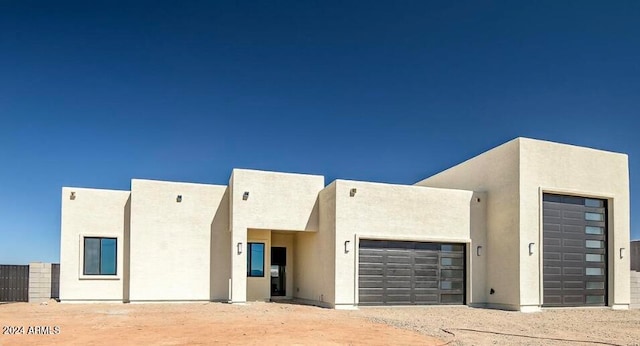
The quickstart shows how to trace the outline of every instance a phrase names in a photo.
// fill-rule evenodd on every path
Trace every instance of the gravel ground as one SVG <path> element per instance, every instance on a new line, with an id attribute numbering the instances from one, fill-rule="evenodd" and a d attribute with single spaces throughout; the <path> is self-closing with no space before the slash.
<path id="1" fill-rule="evenodd" d="M 408 307 L 406 308 L 362 308 L 356 313 L 375 322 L 380 322 L 401 328 L 415 331 L 447 341 L 449 345 L 636 345 L 640 345 L 640 310 L 616 311 L 605 308 L 559 309 L 544 310 L 538 313 L 525 313 L 463 307 Z"/>
<path id="2" fill-rule="evenodd" d="M 0 325 L 24 327 L 25 332 L 17 335 L 0 334 L 0 345 L 125 345 L 130 344 L 153 345 L 207 345 L 211 344 L 296 345 L 515 345 L 640 345 L 640 310 L 614 311 L 604 308 L 580 309 L 555 309 L 531 314 L 464 307 L 417 307 L 365 308 L 343 311 L 293 304 L 267 303 L 252 303 L 245 305 L 237 305 L 210 303 L 180 304 L 60 304 L 51 302 L 46 305 L 20 303 L 0 305 Z M 27 331 L 30 326 L 55 326 L 60 331 L 56 334 L 32 335 Z"/>

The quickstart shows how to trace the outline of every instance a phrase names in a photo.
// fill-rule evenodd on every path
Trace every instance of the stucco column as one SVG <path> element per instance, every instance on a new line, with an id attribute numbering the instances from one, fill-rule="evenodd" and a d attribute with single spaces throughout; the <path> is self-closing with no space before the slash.
<path id="1" fill-rule="evenodd" d="M 232 248 L 231 251 L 232 256 L 231 263 L 231 303 L 246 303 L 246 285 L 247 281 L 246 274 L 247 229 L 244 227 L 235 226 L 232 228 L 231 243 Z"/>

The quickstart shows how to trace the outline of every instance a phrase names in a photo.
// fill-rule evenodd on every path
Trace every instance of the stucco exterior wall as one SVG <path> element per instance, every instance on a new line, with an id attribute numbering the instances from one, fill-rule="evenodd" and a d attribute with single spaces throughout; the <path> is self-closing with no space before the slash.
<path id="1" fill-rule="evenodd" d="M 302 231 L 318 231 L 318 221 L 317 217 L 318 207 L 316 203 L 318 192 L 324 188 L 324 177 L 315 175 L 272 172 L 238 169 L 234 169 L 232 174 L 233 182 L 231 187 L 233 208 L 232 227 L 247 226 L 245 228 Z M 243 192 L 249 192 L 248 200 L 243 200 Z"/>
<path id="2" fill-rule="evenodd" d="M 333 308 L 335 300 L 335 253 L 336 183 L 333 182 L 320 192 L 318 196 L 320 228 L 318 232 L 296 232 L 295 237 L 294 278 L 295 286 L 294 297 L 310 303 Z"/>
<path id="3" fill-rule="evenodd" d="M 477 219 L 471 220 L 471 204 L 483 204 L 472 199 L 475 194 L 471 191 L 442 189 L 425 187 L 338 180 L 336 184 L 336 226 L 335 230 L 336 276 L 336 306 L 347 305 L 357 305 L 357 271 L 359 239 L 385 239 L 448 242 L 470 244 L 472 239 L 471 232 L 481 232 L 485 221 L 482 213 L 478 213 Z M 481 261 L 482 257 L 467 256 L 471 261 L 469 268 L 474 268 L 476 260 Z M 352 198 L 350 192 L 353 187 L 357 190 Z M 476 271 L 469 271 L 474 275 L 485 275 Z"/>
<path id="4" fill-rule="evenodd" d="M 207 301 L 212 298 L 211 281 L 228 284 L 228 279 L 221 274 L 211 272 L 211 259 L 212 233 L 224 234 L 228 228 L 225 222 L 224 210 L 228 208 L 222 204 L 227 186 L 140 180 L 132 180 L 130 256 L 130 301 L 163 301 L 168 300 L 181 301 L 202 300 Z M 224 291 L 216 284 L 216 291 L 222 296 Z M 177 202 L 177 195 L 183 196 L 181 202 Z M 215 267 L 219 269 L 225 265 L 223 260 L 220 267 Z"/>
<path id="5" fill-rule="evenodd" d="M 517 138 L 411 186 L 344 180 L 337 180 L 325 187 L 323 176 L 235 169 L 227 186 L 132 179 L 131 192 L 77 188 L 62 188 L 60 297 L 62 301 L 227 301 L 239 303 L 270 299 L 270 254 L 272 246 L 287 246 L 287 296 L 327 307 L 352 307 L 358 305 L 358 251 L 360 239 L 383 239 L 467 243 L 467 304 L 533 312 L 542 305 L 542 194 L 547 192 L 607 199 L 609 204 L 608 264 L 609 306 L 625 309 L 630 303 L 629 194 L 629 171 L 627 155 L 524 138 Z M 117 237 L 117 275 L 105 277 L 82 276 L 82 240 L 84 236 Z M 265 242 L 265 277 L 247 279 L 247 242 Z M 529 243 L 534 243 L 534 254 L 529 255 Z M 620 256 L 620 248 L 626 248 L 626 256 Z"/>
<path id="6" fill-rule="evenodd" d="M 123 247 L 125 230 L 128 229 L 129 221 L 125 216 L 129 207 L 130 191 L 122 191 L 64 187 L 62 191 L 61 210 L 60 294 L 60 300 L 64 302 L 81 301 L 123 301 L 124 263 L 125 252 Z M 82 242 L 84 236 L 112 237 L 117 239 L 117 276 L 83 276 L 83 263 Z M 72 192 L 75 192 L 75 199 L 70 198 Z"/>
<path id="7" fill-rule="evenodd" d="M 249 229 L 247 236 L 247 243 L 264 243 L 264 277 L 246 277 L 247 286 L 246 301 L 268 301 L 270 298 L 270 273 L 271 243 L 271 230 L 259 230 Z M 247 245 L 244 258 L 246 258 L 249 249 Z"/>
<path id="8" fill-rule="evenodd" d="M 324 188 L 324 176 L 234 169 L 230 181 L 231 238 L 232 302 L 242 303 L 247 300 L 246 259 L 246 254 L 240 254 L 235 250 L 239 242 L 246 247 L 248 229 L 284 230 L 289 231 L 306 231 L 313 232 L 318 230 L 318 217 L 319 207 L 317 203 L 318 192 Z M 246 191 L 250 194 L 245 201 L 243 196 Z"/>
<path id="9" fill-rule="evenodd" d="M 230 300 L 230 294 L 229 289 L 231 277 L 231 259 L 232 255 L 231 248 L 230 211 L 229 213 L 230 203 L 230 190 L 227 186 L 215 212 L 211 226 L 210 263 L 211 272 L 210 277 L 211 301 L 221 301 L 226 302 Z"/>
<path id="10" fill-rule="evenodd" d="M 486 257 L 485 302 L 489 306 L 514 310 L 520 310 L 519 292 L 520 288 L 519 246 L 520 242 L 519 231 L 519 141 L 516 139 L 499 146 L 453 167 L 417 183 L 416 185 L 423 186 L 469 190 L 486 193 L 486 244 L 482 250 Z M 482 306 L 482 294 L 475 303 Z M 490 289 L 494 289 L 495 294 L 489 294 Z"/>
<path id="11" fill-rule="evenodd" d="M 619 248 L 628 248 L 630 232 L 629 219 L 629 175 L 627 155 L 568 145 L 524 138 L 520 138 L 520 235 L 520 263 L 521 269 L 520 286 L 521 305 L 538 305 L 542 303 L 542 284 L 541 277 L 542 248 L 538 245 L 542 244 L 541 209 L 541 197 L 543 192 L 551 192 L 588 197 L 609 199 L 608 252 L 609 299 L 608 306 L 629 306 L 629 256 L 620 259 Z M 525 250 L 530 242 L 537 244 L 537 252 L 532 256 Z"/>

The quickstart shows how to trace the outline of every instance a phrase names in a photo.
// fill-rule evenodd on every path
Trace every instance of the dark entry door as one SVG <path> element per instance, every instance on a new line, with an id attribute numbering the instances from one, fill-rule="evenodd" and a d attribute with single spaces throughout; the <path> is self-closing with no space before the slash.
<path id="1" fill-rule="evenodd" d="M 286 247 L 272 247 L 271 250 L 271 296 L 286 296 Z"/>
<path id="2" fill-rule="evenodd" d="M 544 299 L 543 306 L 553 307 L 572 306 L 603 306 L 607 303 L 607 200 L 549 194 L 543 194 L 543 236 L 544 242 L 543 253 L 543 283 Z"/>
<path id="3" fill-rule="evenodd" d="M 369 240 L 360 240 L 359 255 L 359 305 L 416 305 L 439 304 L 465 304 L 465 244 Z"/>

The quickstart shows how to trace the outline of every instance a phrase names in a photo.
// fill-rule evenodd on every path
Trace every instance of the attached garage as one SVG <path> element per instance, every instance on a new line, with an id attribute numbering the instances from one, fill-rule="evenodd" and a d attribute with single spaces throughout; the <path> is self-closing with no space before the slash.
<path id="1" fill-rule="evenodd" d="M 543 306 L 550 307 L 591 306 L 604 306 L 607 302 L 607 200 L 549 194 L 543 194 L 543 235 L 544 239 L 543 256 L 543 279 L 544 295 Z"/>
<path id="2" fill-rule="evenodd" d="M 359 272 L 358 277 L 360 305 L 422 305 L 465 304 L 465 244 L 377 240 L 367 240 L 361 239 L 359 246 Z"/>

